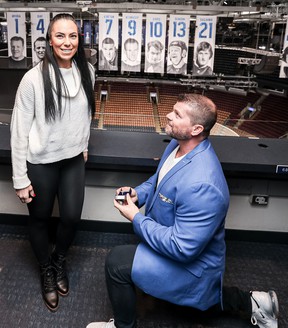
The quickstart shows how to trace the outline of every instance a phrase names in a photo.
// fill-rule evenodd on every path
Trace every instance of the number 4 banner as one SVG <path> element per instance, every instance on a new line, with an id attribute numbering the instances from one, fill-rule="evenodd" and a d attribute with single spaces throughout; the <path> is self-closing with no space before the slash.
<path id="1" fill-rule="evenodd" d="M 213 75 L 215 41 L 216 31 L 216 24 L 217 16 L 197 16 L 196 23 L 196 28 L 194 46 L 193 74 L 194 75 L 198 75 L 206 76 Z"/>
<path id="2" fill-rule="evenodd" d="M 45 54 L 46 42 L 46 34 L 47 30 L 50 20 L 50 14 L 47 12 L 31 12 L 31 34 L 32 54 L 33 66 L 37 64 L 43 58 Z"/>

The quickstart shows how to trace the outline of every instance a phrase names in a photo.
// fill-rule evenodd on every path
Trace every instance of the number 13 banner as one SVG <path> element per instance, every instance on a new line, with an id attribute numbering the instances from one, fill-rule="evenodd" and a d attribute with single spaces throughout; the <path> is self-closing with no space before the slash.
<path id="1" fill-rule="evenodd" d="M 47 12 L 31 12 L 31 34 L 32 54 L 33 66 L 37 64 L 40 60 L 42 60 L 45 54 L 46 44 L 46 34 L 47 30 L 50 20 L 50 14 Z"/>
<path id="2" fill-rule="evenodd" d="M 145 67 L 144 71 L 150 73 L 164 73 L 165 44 L 166 32 L 166 15 L 146 14 L 146 29 L 145 52 Z"/>
<path id="3" fill-rule="evenodd" d="M 206 76 L 213 75 L 214 57 L 216 29 L 217 16 L 197 16 L 196 23 L 196 28 L 194 46 L 193 72 L 193 76 L 194 75 Z"/>

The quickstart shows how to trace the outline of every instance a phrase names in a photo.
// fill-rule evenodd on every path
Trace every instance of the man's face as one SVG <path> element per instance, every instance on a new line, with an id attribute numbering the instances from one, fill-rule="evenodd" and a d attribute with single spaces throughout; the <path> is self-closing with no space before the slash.
<path id="1" fill-rule="evenodd" d="M 178 65 L 182 59 L 182 51 L 181 47 L 177 46 L 170 46 L 169 51 L 169 56 L 171 61 L 173 65 Z"/>
<path id="2" fill-rule="evenodd" d="M 205 66 L 206 66 L 210 58 L 210 52 L 207 48 L 206 50 L 200 50 L 198 53 L 197 58 L 198 64 L 200 67 Z"/>
<path id="3" fill-rule="evenodd" d="M 108 61 L 112 61 L 115 57 L 116 53 L 115 49 L 114 44 L 106 44 L 104 43 L 102 47 L 102 49 L 104 56 Z"/>
<path id="4" fill-rule="evenodd" d="M 11 42 L 11 49 L 12 57 L 16 59 L 18 59 L 22 57 L 23 55 L 23 51 L 24 47 L 21 40 L 14 40 L 12 41 Z"/>
<path id="5" fill-rule="evenodd" d="M 160 62 L 161 60 L 161 51 L 152 46 L 151 46 L 148 52 L 147 59 L 150 64 L 156 64 Z"/>
<path id="6" fill-rule="evenodd" d="M 127 58 L 132 62 L 135 62 L 137 60 L 138 54 L 138 44 L 136 43 L 127 43 L 125 49 Z"/>
<path id="7" fill-rule="evenodd" d="M 173 107 L 173 111 L 167 114 L 166 116 L 168 120 L 168 122 L 165 128 L 165 131 L 167 135 L 178 140 L 187 140 L 191 139 L 192 124 L 190 118 L 188 114 L 191 110 L 189 106 L 185 103 L 181 102 L 177 102 Z"/>
<path id="8" fill-rule="evenodd" d="M 45 54 L 46 44 L 46 42 L 44 41 L 37 41 L 36 40 L 34 49 L 36 53 L 36 54 L 39 59 L 43 59 Z"/>

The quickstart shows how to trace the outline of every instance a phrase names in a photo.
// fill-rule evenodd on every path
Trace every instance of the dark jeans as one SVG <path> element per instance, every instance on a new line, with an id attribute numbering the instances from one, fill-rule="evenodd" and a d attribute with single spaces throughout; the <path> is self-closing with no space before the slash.
<path id="1" fill-rule="evenodd" d="M 58 198 L 60 221 L 57 228 L 56 237 L 55 251 L 60 254 L 65 255 L 75 236 L 77 225 L 81 218 L 84 197 L 85 177 L 85 165 L 82 152 L 76 157 L 49 164 L 34 164 L 28 163 L 28 175 L 30 179 L 36 195 L 32 202 L 28 204 L 29 216 L 29 228 L 31 244 L 39 264 L 46 264 L 49 259 L 49 241 L 48 224 L 51 217 L 56 196 Z"/>
<path id="2" fill-rule="evenodd" d="M 137 246 L 138 245 L 123 245 L 114 248 L 107 257 L 105 266 L 106 282 L 109 296 L 114 314 L 115 324 L 117 328 L 135 328 L 137 323 L 136 320 L 136 291 L 135 286 L 131 278 L 132 265 Z M 246 313 L 250 316 L 252 311 L 250 296 L 250 292 L 245 292 L 236 287 L 223 287 L 223 306 L 220 304 L 216 306 L 222 311 Z"/>

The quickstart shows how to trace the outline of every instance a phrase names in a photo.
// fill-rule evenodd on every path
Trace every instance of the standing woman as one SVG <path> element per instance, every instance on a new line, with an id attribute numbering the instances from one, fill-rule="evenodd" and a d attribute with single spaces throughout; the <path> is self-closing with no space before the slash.
<path id="1" fill-rule="evenodd" d="M 95 75 L 93 66 L 87 62 L 81 37 L 74 17 L 69 14 L 58 14 L 51 21 L 47 31 L 45 56 L 41 62 L 25 74 L 18 88 L 11 121 L 11 142 L 13 177 L 13 185 L 21 202 L 27 204 L 29 212 L 29 223 L 30 241 L 40 267 L 42 295 L 45 303 L 51 311 L 56 311 L 58 307 L 58 294 L 65 296 L 69 293 L 69 283 L 65 268 L 65 258 L 68 250 L 74 238 L 83 207 L 85 180 L 85 163 L 88 157 L 88 146 L 91 118 L 95 110 L 94 89 Z M 55 246 L 50 250 L 48 234 L 48 223 L 51 216 L 56 196 L 59 204 L 60 221 L 57 228 Z"/>

